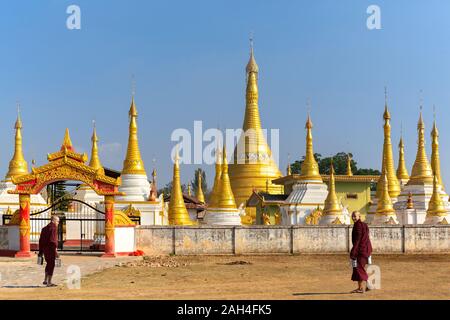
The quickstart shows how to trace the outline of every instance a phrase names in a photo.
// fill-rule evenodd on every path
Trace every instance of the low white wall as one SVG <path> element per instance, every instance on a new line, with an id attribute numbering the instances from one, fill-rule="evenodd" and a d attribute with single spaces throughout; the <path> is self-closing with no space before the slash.
<path id="1" fill-rule="evenodd" d="M 235 227 L 191 226 L 187 227 L 169 226 L 137 226 L 136 231 L 136 248 L 142 250 L 148 255 L 165 254 L 194 255 L 223 254 L 269 254 L 348 253 L 352 247 L 351 238 L 352 226 L 265 226 Z M 370 236 L 374 252 L 380 254 L 417 253 L 450 253 L 450 226 L 431 226 L 415 225 L 413 226 L 370 226 Z"/>
<path id="2" fill-rule="evenodd" d="M 114 230 L 114 235 L 115 251 L 118 253 L 125 253 L 134 252 L 135 250 L 135 227 L 115 227 Z"/>
<path id="3" fill-rule="evenodd" d="M 15 225 L 3 225 L 1 226 L 0 227 L 0 250 L 11 250 L 18 251 L 20 248 L 19 230 L 19 226 Z"/>

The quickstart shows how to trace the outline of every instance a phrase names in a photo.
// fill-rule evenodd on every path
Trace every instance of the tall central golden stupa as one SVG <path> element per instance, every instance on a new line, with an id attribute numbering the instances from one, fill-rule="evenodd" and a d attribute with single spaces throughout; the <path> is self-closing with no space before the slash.
<path id="1" fill-rule="evenodd" d="M 272 153 L 263 134 L 259 112 L 258 99 L 258 75 L 259 69 L 254 57 L 252 40 L 251 43 L 250 58 L 246 68 L 247 79 L 246 96 L 246 104 L 245 115 L 243 125 L 243 132 L 233 154 L 233 163 L 229 165 L 229 173 L 232 189 L 238 206 L 245 203 L 255 189 L 275 194 L 284 193 L 281 186 L 272 184 L 272 180 L 283 176 L 272 157 Z"/>

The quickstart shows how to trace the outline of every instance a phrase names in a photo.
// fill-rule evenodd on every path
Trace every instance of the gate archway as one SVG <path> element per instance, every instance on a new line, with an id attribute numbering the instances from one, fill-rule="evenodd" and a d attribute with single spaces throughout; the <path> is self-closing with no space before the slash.
<path id="1" fill-rule="evenodd" d="M 99 170 L 97 170 L 85 164 L 88 158 L 86 154 L 77 153 L 73 148 L 70 139 L 68 129 L 66 129 L 63 145 L 60 150 L 47 156 L 48 163 L 40 167 L 33 168 L 31 173 L 19 176 L 13 177 L 12 181 L 16 186 L 15 190 L 8 191 L 10 194 L 19 194 L 19 232 L 20 250 L 14 255 L 17 257 L 31 257 L 30 236 L 30 195 L 39 193 L 43 188 L 52 183 L 59 181 L 79 181 L 89 186 L 99 195 L 104 196 L 105 244 L 105 249 L 104 257 L 115 257 L 114 240 L 114 200 L 116 195 L 123 195 L 118 189 L 120 182 L 120 177 L 116 179 L 105 175 Z"/>

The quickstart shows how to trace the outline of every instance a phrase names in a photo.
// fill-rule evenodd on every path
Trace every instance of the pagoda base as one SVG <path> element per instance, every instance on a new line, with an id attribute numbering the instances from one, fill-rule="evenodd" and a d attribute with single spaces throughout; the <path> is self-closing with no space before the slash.
<path id="1" fill-rule="evenodd" d="M 344 214 L 330 214 L 322 216 L 319 222 L 319 225 L 350 225 L 350 217 L 347 210 L 347 214 L 343 213 Z"/>
<path id="2" fill-rule="evenodd" d="M 146 175 L 132 174 L 122 174 L 121 177 L 121 186 L 119 186 L 119 191 L 126 194 L 123 196 L 116 196 L 116 201 L 148 201 L 150 190 L 150 183 L 148 180 Z"/>
<path id="3" fill-rule="evenodd" d="M 207 210 L 203 219 L 203 222 L 208 225 L 215 225 L 238 226 L 242 224 L 241 221 L 240 211 L 237 209 L 224 209 L 219 208 Z"/>
<path id="4" fill-rule="evenodd" d="M 391 214 L 376 214 L 370 224 L 373 225 L 380 225 L 391 224 L 395 225 L 399 224 L 399 222 L 395 213 Z"/>
<path id="5" fill-rule="evenodd" d="M 282 207 L 282 225 L 303 225 L 307 224 L 307 217 L 314 213 L 319 208 L 323 207 L 326 198 L 328 194 L 328 188 L 326 184 L 322 182 L 312 181 L 303 181 L 294 185 L 291 193 L 285 201 L 286 205 Z"/>
<path id="6" fill-rule="evenodd" d="M 444 216 L 428 215 L 427 215 L 425 219 L 424 224 L 432 225 L 443 224 L 447 224 L 449 223 L 449 219 L 448 214 Z"/>

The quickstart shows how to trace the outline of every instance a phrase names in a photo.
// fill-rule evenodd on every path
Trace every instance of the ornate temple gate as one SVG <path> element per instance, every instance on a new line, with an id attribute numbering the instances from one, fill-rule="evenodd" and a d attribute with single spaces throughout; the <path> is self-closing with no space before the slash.
<path id="1" fill-rule="evenodd" d="M 31 251 L 30 239 L 31 233 L 31 224 L 32 218 L 30 210 L 30 194 L 37 194 L 45 187 L 49 184 L 59 181 L 79 181 L 87 185 L 91 188 L 99 195 L 104 196 L 104 232 L 105 236 L 104 257 L 115 257 L 114 218 L 114 200 L 116 195 L 124 195 L 117 190 L 120 183 L 120 178 L 116 179 L 105 175 L 99 171 L 85 164 L 88 155 L 76 153 L 72 146 L 67 130 L 65 138 L 60 151 L 47 155 L 49 163 L 37 168 L 32 168 L 32 173 L 18 176 L 12 178 L 13 183 L 16 185 L 16 189 L 8 192 L 19 195 L 19 210 L 17 216 L 17 224 L 19 225 L 20 249 L 15 255 L 17 257 L 31 257 Z"/>
<path id="2" fill-rule="evenodd" d="M 104 241 L 105 217 L 105 212 L 101 211 L 87 203 L 77 199 L 61 199 L 45 209 L 30 213 L 30 244 L 31 250 L 37 250 L 40 233 L 42 229 L 50 222 L 52 214 L 60 217 L 60 223 L 58 229 L 58 250 L 63 251 L 74 251 L 78 252 L 95 251 L 102 251 Z"/>

